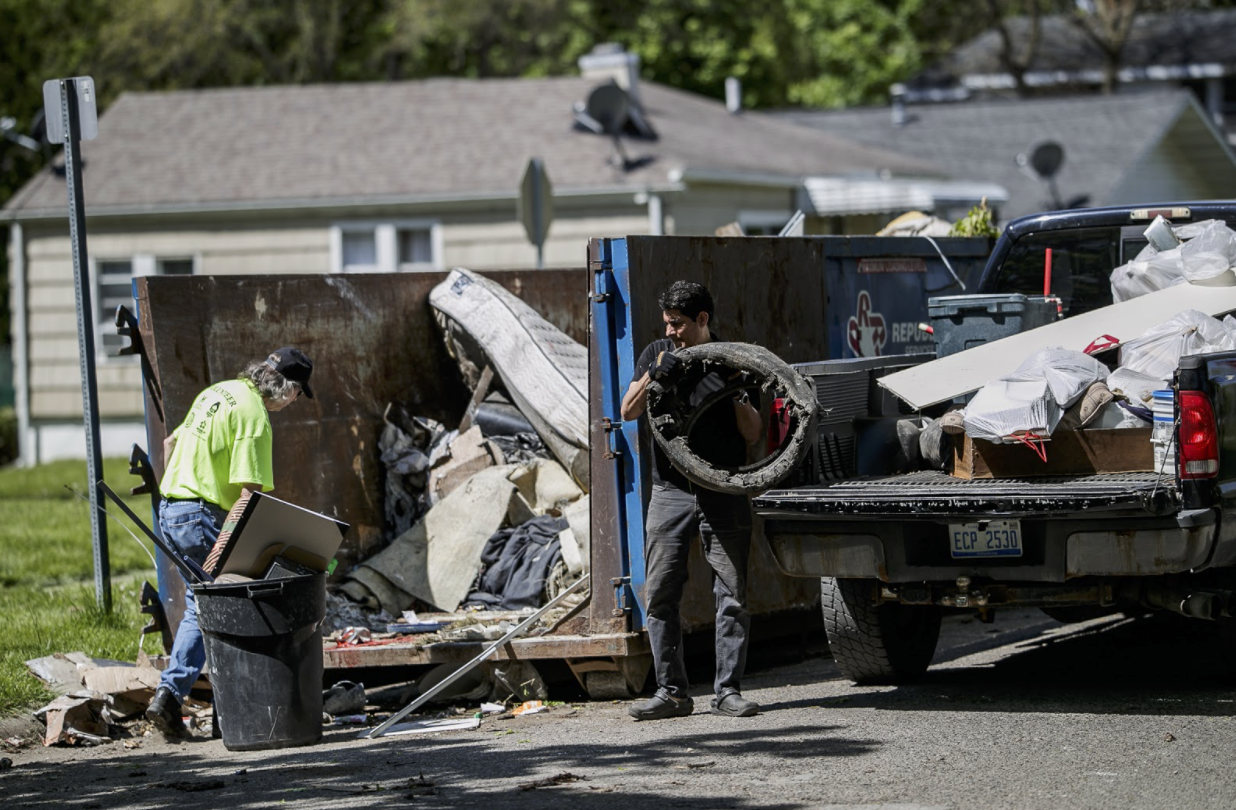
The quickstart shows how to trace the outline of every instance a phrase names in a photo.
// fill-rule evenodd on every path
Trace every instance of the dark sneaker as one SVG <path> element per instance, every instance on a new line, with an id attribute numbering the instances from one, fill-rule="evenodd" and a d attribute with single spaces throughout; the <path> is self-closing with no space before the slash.
<path id="1" fill-rule="evenodd" d="M 146 718 L 161 731 L 166 735 L 173 737 L 183 737 L 188 734 L 181 715 L 181 704 L 176 695 L 167 686 L 160 686 L 146 711 Z"/>
<path id="2" fill-rule="evenodd" d="M 761 707 L 756 702 L 745 699 L 737 692 L 729 692 L 711 701 L 711 713 L 737 717 L 746 717 L 756 715 Z"/>
<path id="3" fill-rule="evenodd" d="M 689 716 L 693 713 L 693 701 L 689 697 L 678 700 L 669 695 L 664 689 L 659 689 L 649 700 L 629 706 L 628 713 L 637 721 Z"/>

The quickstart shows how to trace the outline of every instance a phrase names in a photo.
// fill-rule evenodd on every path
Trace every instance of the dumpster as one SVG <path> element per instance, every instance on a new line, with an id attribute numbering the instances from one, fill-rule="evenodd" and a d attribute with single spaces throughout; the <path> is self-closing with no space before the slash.
<path id="1" fill-rule="evenodd" d="M 196 585 L 194 592 L 210 671 L 217 720 L 225 748 L 235 751 L 272 749 L 310 745 L 322 739 L 323 654 L 320 627 L 325 614 L 325 574 L 308 574 L 274 579 Z"/>

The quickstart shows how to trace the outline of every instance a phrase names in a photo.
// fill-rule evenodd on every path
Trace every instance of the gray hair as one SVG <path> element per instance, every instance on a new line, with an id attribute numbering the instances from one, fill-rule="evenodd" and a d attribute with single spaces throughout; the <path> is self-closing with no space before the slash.
<path id="1" fill-rule="evenodd" d="M 288 379 L 264 361 L 260 360 L 255 360 L 250 362 L 237 377 L 252 382 L 264 400 L 276 401 L 284 398 L 297 390 L 299 384 Z"/>

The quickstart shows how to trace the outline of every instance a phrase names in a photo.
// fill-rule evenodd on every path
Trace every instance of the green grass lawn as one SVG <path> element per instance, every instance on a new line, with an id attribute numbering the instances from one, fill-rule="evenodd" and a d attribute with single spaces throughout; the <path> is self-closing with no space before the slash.
<path id="1" fill-rule="evenodd" d="M 37 708 L 52 697 L 26 668 L 24 661 L 58 652 L 82 651 L 91 656 L 133 661 L 146 617 L 140 613 L 139 593 L 143 579 L 156 583 L 149 542 L 108 500 L 109 510 L 141 538 L 141 546 L 113 520 L 106 519 L 112 576 L 113 613 L 105 616 L 96 606 L 89 505 L 66 489 L 65 485 L 86 494 L 87 475 L 85 461 L 55 462 L 33 468 L 0 470 L 0 617 L 4 617 L 0 641 L 0 716 L 12 716 Z M 139 480 L 129 474 L 126 459 L 104 460 L 104 478 L 117 493 L 124 493 Z M 125 499 L 137 515 L 145 521 L 150 513 L 149 496 L 132 496 Z M 149 653 L 161 652 L 155 635 L 144 646 Z"/>

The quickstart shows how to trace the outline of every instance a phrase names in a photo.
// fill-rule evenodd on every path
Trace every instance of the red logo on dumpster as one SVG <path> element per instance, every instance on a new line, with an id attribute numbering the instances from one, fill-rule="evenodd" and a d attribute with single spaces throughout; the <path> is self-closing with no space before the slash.
<path id="1" fill-rule="evenodd" d="M 857 315 L 849 318 L 847 332 L 848 345 L 856 357 L 870 357 L 879 356 L 887 340 L 887 334 L 884 317 L 880 313 L 872 311 L 872 302 L 868 292 L 864 290 L 859 292 L 857 303 Z"/>

